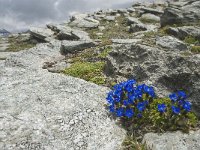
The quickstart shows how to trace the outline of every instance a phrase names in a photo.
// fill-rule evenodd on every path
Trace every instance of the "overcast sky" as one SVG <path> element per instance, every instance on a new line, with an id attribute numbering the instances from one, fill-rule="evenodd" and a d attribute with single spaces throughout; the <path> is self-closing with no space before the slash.
<path id="1" fill-rule="evenodd" d="M 26 29 L 31 26 L 45 25 L 46 24 L 52 22 L 54 23 L 63 22 L 71 15 L 78 12 L 89 12 L 100 9 L 112 8 L 127 7 L 131 5 L 134 1 L 140 1 L 141 3 L 141 0 L 0 0 L 0 28 L 4 28 L 10 31 L 14 31 L 24 29 Z M 148 0 L 143 0 L 146 1 L 150 1 Z"/>

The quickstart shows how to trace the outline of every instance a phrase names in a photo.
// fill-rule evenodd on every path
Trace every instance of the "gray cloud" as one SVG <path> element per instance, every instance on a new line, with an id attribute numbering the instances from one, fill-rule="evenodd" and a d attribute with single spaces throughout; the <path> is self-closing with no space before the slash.
<path id="1" fill-rule="evenodd" d="M 37 26 L 44 25 L 51 22 L 62 22 L 66 20 L 67 20 L 68 16 L 76 12 L 89 12 L 100 9 L 110 8 L 123 6 L 124 7 L 133 2 L 138 0 L 0 0 L 0 28 L 4 28 L 13 31 L 30 28 L 28 27 L 33 26 Z"/>

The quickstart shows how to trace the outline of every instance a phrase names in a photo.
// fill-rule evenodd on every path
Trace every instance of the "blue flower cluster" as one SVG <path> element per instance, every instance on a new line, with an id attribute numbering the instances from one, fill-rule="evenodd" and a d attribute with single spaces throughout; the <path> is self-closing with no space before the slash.
<path id="1" fill-rule="evenodd" d="M 172 105 L 171 108 L 173 113 L 176 114 L 180 114 L 181 112 L 181 110 L 183 110 L 187 112 L 190 112 L 191 110 L 191 103 L 185 99 L 187 99 L 187 96 L 185 92 L 183 91 L 178 91 L 178 92 L 170 94 L 169 97 L 171 101 Z M 167 106 L 163 103 L 164 104 L 158 104 L 157 109 L 158 107 L 158 111 L 162 113 L 166 112 L 166 110 Z"/>
<path id="2" fill-rule="evenodd" d="M 148 106 L 150 102 L 151 101 L 152 101 L 155 96 L 155 93 L 153 87 L 145 85 L 146 84 L 137 85 L 135 80 L 128 80 L 128 81 L 120 83 L 114 86 L 112 91 L 109 92 L 107 98 L 106 98 L 109 105 L 110 112 L 114 113 L 115 115 L 119 117 L 124 117 L 131 118 L 134 116 L 138 116 L 136 117 L 141 118 L 142 117 L 142 113 Z"/>
<path id="3" fill-rule="evenodd" d="M 172 110 L 174 114 L 180 114 L 181 112 L 181 110 L 183 110 L 187 112 L 190 112 L 191 110 L 191 103 L 185 99 L 187 99 L 187 96 L 185 92 L 183 91 L 178 91 L 178 92 L 170 94 L 169 97 L 171 100 L 173 105 L 172 106 Z"/>

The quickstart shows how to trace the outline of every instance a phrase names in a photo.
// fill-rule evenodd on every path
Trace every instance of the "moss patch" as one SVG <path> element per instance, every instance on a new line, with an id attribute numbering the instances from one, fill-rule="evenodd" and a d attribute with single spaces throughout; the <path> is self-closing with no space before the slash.
<path id="1" fill-rule="evenodd" d="M 191 48 L 191 52 L 196 53 L 200 53 L 200 46 L 192 46 Z"/>
<path id="2" fill-rule="evenodd" d="M 73 64 L 68 68 L 63 71 L 64 74 L 83 79 L 87 81 L 90 81 L 99 85 L 101 85 L 105 83 L 105 78 L 102 73 L 105 63 L 103 62 L 93 62 L 95 63 L 87 62 L 77 62 Z"/>

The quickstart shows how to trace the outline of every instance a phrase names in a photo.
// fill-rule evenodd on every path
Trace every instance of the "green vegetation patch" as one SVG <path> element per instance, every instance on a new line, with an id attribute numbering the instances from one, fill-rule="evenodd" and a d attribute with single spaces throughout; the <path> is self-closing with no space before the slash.
<path id="1" fill-rule="evenodd" d="M 200 46 L 192 46 L 191 48 L 191 52 L 196 53 L 200 53 Z"/>
<path id="2" fill-rule="evenodd" d="M 99 53 L 97 57 L 102 58 L 106 58 L 108 56 L 109 52 L 113 51 L 112 50 L 112 48 L 113 47 L 109 46 L 107 47 L 100 53 Z"/>
<path id="3" fill-rule="evenodd" d="M 63 71 L 64 74 L 69 75 L 71 76 L 80 78 L 85 80 L 88 81 L 92 82 L 96 84 L 101 85 L 105 83 L 105 78 L 102 73 L 103 71 L 103 70 L 105 63 L 103 62 L 76 62 L 74 63 L 68 68 Z"/>
<path id="4" fill-rule="evenodd" d="M 189 44 L 198 44 L 199 42 L 195 37 L 189 36 L 185 38 L 184 41 L 185 42 Z"/>
<path id="5" fill-rule="evenodd" d="M 29 49 L 35 46 L 36 44 L 32 42 L 29 40 L 22 40 L 23 37 L 18 36 L 16 37 L 9 37 L 8 39 L 9 45 L 7 49 L 7 51 L 17 52 L 18 51 L 22 50 Z"/>

